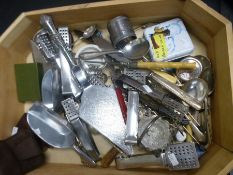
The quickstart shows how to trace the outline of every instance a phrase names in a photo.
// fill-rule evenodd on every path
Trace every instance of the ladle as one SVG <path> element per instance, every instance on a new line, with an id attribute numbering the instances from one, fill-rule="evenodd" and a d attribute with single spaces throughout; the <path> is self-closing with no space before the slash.
<path id="1" fill-rule="evenodd" d="M 40 103 L 34 103 L 32 107 L 29 110 L 27 116 L 27 121 L 30 127 L 36 135 L 48 144 L 56 148 L 71 148 L 75 150 L 80 156 L 91 164 L 96 165 L 95 161 L 94 161 L 83 151 L 82 151 L 78 145 L 78 140 L 77 142 L 76 136 L 72 129 L 70 127 L 67 121 L 59 116 L 58 114 L 50 110 Z"/>

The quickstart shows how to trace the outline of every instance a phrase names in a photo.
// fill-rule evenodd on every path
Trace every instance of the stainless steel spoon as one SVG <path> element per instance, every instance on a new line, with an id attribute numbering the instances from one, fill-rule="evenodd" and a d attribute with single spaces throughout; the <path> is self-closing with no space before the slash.
<path id="1" fill-rule="evenodd" d="M 208 93 L 208 87 L 207 83 L 203 80 L 199 78 L 194 78 L 196 79 L 192 79 L 188 81 L 183 85 L 182 89 L 191 96 L 198 100 L 198 101 L 202 102 L 207 95 Z"/>
<path id="2" fill-rule="evenodd" d="M 79 55 L 80 58 L 83 59 L 87 60 L 89 59 L 93 59 L 100 56 L 108 54 L 114 54 L 112 53 L 120 54 L 125 57 L 131 60 L 135 60 L 140 59 L 148 53 L 149 47 L 149 42 L 143 38 L 139 38 L 137 39 L 136 39 L 127 44 L 123 49 L 119 50 L 102 51 L 100 52 L 86 52 Z"/>
<path id="3" fill-rule="evenodd" d="M 29 110 L 27 116 L 27 121 L 30 127 L 36 135 L 48 144 L 56 148 L 71 148 L 75 150 L 80 156 L 91 164 L 96 165 L 95 161 L 93 161 L 83 150 L 82 151 L 78 145 L 78 141 L 77 141 L 75 133 L 73 131 L 66 120 L 62 118 L 56 113 L 50 110 L 40 103 L 35 103 Z"/>
<path id="4" fill-rule="evenodd" d="M 58 69 L 54 67 L 55 68 L 50 69 L 45 73 L 43 78 L 42 81 L 41 89 L 42 99 L 43 104 L 48 108 L 54 111 L 58 111 L 57 112 L 61 110 L 61 103 L 60 103 L 62 99 L 61 90 L 61 80 L 60 73 Z"/>
<path id="5" fill-rule="evenodd" d="M 199 60 L 202 64 L 203 70 L 200 76 L 200 78 L 206 81 L 207 82 L 209 91 L 208 90 L 208 95 L 211 95 L 214 90 L 214 76 L 213 69 L 211 63 L 211 62 L 208 58 L 201 55 L 198 55 L 194 57 Z"/>

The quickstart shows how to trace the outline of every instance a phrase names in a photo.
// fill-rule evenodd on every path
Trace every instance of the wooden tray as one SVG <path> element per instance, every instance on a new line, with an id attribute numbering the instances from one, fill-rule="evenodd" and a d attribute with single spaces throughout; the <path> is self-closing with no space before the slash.
<path id="1" fill-rule="evenodd" d="M 41 14 L 47 14 L 52 15 L 57 25 L 67 25 L 72 28 L 81 28 L 94 23 L 100 26 L 106 26 L 106 21 L 118 15 L 128 15 L 135 26 L 148 22 L 157 22 L 162 21 L 176 17 L 179 17 L 183 19 L 188 30 L 197 39 L 200 44 L 204 43 L 207 49 L 206 54 L 211 59 L 215 73 L 216 80 L 215 85 L 216 89 L 212 98 L 212 106 L 211 111 L 212 115 L 213 135 L 213 143 L 208 151 L 201 160 L 201 169 L 191 171 L 173 172 L 154 168 L 148 169 L 139 169 L 127 171 L 118 171 L 113 168 L 104 169 L 100 168 L 94 169 L 86 168 L 79 165 L 65 164 L 74 162 L 76 161 L 66 161 L 62 159 L 63 155 L 60 151 L 52 151 L 51 156 L 55 159 L 59 159 L 60 164 L 49 163 L 29 174 L 37 175 L 56 174 L 56 175 L 89 174 L 166 174 L 225 174 L 233 168 L 233 155 L 231 151 L 233 151 L 233 116 L 232 85 L 233 69 L 232 65 L 233 57 L 232 28 L 230 22 L 199 0 L 174 0 L 170 1 L 164 0 L 119 0 L 115 1 L 108 1 L 96 3 L 77 5 L 35 11 L 22 13 L 0 38 L 0 82 L 1 86 L 0 95 L 0 138 L 5 138 L 9 136 L 13 127 L 24 111 L 24 104 L 18 102 L 17 98 L 14 73 L 14 64 L 19 63 L 25 63 L 30 52 L 30 46 L 29 41 L 35 33 L 40 27 L 39 22 L 39 18 Z M 65 156 L 71 159 L 73 154 L 68 152 Z"/>

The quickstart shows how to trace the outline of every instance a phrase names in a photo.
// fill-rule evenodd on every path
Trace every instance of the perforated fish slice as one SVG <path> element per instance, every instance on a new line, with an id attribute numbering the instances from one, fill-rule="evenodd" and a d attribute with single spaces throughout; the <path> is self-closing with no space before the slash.
<path id="1" fill-rule="evenodd" d="M 193 143 L 188 142 L 184 142 L 184 143 L 169 145 L 166 152 L 166 163 L 170 170 L 182 170 L 199 168 L 200 167 L 198 159 L 198 156 L 196 151 L 195 144 Z M 177 160 L 178 164 L 176 165 L 174 165 L 172 158 L 169 158 L 169 153 L 173 153 L 175 156 Z"/>
<path id="2" fill-rule="evenodd" d="M 171 170 L 185 170 L 199 168 L 199 164 L 198 157 L 196 152 L 195 145 L 194 143 L 186 142 L 182 143 L 170 145 L 169 145 L 166 150 L 164 154 L 163 152 L 160 157 L 156 157 L 155 155 L 151 154 L 136 155 L 131 157 L 118 157 L 116 160 L 116 164 L 118 169 L 124 169 L 135 168 L 153 166 L 163 166 L 168 168 Z"/>

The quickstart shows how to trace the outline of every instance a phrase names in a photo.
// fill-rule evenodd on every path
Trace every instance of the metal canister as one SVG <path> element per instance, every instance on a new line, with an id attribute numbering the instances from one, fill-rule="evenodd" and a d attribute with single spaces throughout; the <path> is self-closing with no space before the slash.
<path id="1" fill-rule="evenodd" d="M 129 18 L 125 16 L 118 16 L 109 21 L 109 22 L 107 26 L 110 36 L 110 38 L 115 48 L 120 49 L 122 48 L 131 41 L 137 38 L 133 28 L 131 24 L 130 23 Z"/>

